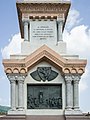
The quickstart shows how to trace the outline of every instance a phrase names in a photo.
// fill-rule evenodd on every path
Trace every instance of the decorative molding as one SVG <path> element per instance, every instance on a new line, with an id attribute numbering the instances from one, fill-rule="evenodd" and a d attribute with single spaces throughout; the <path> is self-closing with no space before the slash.
<path id="1" fill-rule="evenodd" d="M 20 8 L 21 11 L 24 12 L 29 12 L 33 13 L 33 12 L 37 13 L 38 12 L 43 12 L 41 13 L 45 12 L 43 13 L 49 12 L 47 13 L 52 12 L 53 13 L 54 11 L 54 13 L 58 12 L 56 13 L 61 12 L 66 12 L 69 6 L 70 6 L 70 2 L 69 4 L 63 4 L 63 5 L 60 3 L 39 3 L 41 4 L 36 3 L 32 4 L 34 3 L 17 3 L 17 7 Z"/>
<path id="2" fill-rule="evenodd" d="M 19 60 L 13 59 L 7 60 L 3 60 L 3 64 L 5 69 L 6 74 L 14 73 L 15 74 L 19 73 L 20 75 L 21 73 L 25 74 L 34 66 L 42 61 L 46 61 L 50 63 L 50 64 L 54 66 L 61 71 L 61 74 L 77 74 L 82 75 L 84 73 L 86 64 L 88 62 L 85 60 L 79 59 L 75 60 L 77 59 L 73 60 L 75 59 L 70 60 L 72 59 L 67 59 L 63 58 L 57 53 L 45 45 L 41 47 L 30 55 L 25 58 L 26 59 Z"/>
<path id="3" fill-rule="evenodd" d="M 81 79 L 81 75 L 77 73 L 78 74 L 69 73 L 68 75 L 68 73 L 64 75 L 66 83 L 73 81 L 75 83 L 79 83 L 80 79 Z"/>
<path id="4" fill-rule="evenodd" d="M 7 74 L 7 76 L 10 81 L 10 82 L 15 81 L 24 81 L 26 76 L 26 74 L 16 74 L 12 73 L 14 74 Z"/>
<path id="5" fill-rule="evenodd" d="M 36 16 L 34 17 L 31 19 L 35 19 L 35 17 L 37 18 L 37 17 L 40 13 L 40 17 L 46 16 L 49 16 L 44 18 L 47 19 L 49 17 L 51 17 L 50 19 L 54 18 L 55 19 L 59 16 L 60 18 L 64 20 L 63 29 L 64 31 L 64 28 L 67 17 L 71 3 L 70 2 L 66 3 L 68 2 L 64 3 L 26 3 L 22 2 L 21 4 L 21 2 L 17 2 L 16 4 L 17 8 L 19 21 L 21 33 L 21 37 L 24 38 L 23 21 L 22 23 L 22 21 L 23 19 L 28 20 L 29 20 L 29 19 L 31 16 Z M 50 16 L 47 15 L 50 14 Z M 55 17 L 52 17 L 53 15 Z M 43 13 L 43 16 L 42 15 Z"/>

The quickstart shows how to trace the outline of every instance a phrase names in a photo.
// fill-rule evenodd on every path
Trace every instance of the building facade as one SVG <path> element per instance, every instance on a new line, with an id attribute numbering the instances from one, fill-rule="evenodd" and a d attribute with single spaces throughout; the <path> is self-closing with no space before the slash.
<path id="1" fill-rule="evenodd" d="M 33 120 L 40 119 L 46 119 L 50 120 L 51 119 L 55 120 L 56 119 L 66 120 L 73 119 L 71 120 L 80 119 L 90 119 L 89 116 L 85 116 L 80 109 L 79 104 L 79 82 L 83 73 L 85 72 L 85 68 L 87 61 L 83 59 L 79 59 L 79 55 L 68 55 L 67 53 L 66 44 L 63 40 L 63 33 L 68 14 L 70 8 L 71 2 L 69 1 L 62 1 L 56 0 L 57 1 L 52 0 L 44 1 L 37 0 L 39 1 L 31 0 L 24 0 L 22 1 L 17 1 L 16 5 L 18 14 L 20 30 L 21 32 L 21 36 L 24 40 L 21 45 L 21 54 L 17 55 L 12 55 L 11 54 L 10 59 L 4 59 L 3 62 L 5 72 L 10 82 L 11 92 L 11 108 L 8 112 L 8 115 L 1 119 L 20 119 L 29 120 L 35 119 Z"/>

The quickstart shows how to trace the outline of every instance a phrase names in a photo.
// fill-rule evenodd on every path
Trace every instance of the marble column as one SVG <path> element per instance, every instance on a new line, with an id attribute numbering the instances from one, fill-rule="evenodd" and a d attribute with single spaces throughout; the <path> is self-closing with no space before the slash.
<path id="1" fill-rule="evenodd" d="M 16 110 L 16 84 L 15 77 L 10 75 L 8 75 L 8 79 L 10 80 L 10 84 L 11 90 L 10 88 L 11 96 L 11 110 Z"/>
<path id="2" fill-rule="evenodd" d="M 28 28 L 29 30 L 28 25 L 28 21 L 24 21 L 24 41 L 28 41 L 29 40 L 28 38 L 29 34 L 28 36 L 29 32 Z"/>
<path id="3" fill-rule="evenodd" d="M 73 89 L 74 91 L 73 92 L 74 96 L 73 94 L 74 100 L 74 107 L 73 105 L 74 109 L 78 110 L 76 109 L 79 109 L 79 86 L 80 76 L 78 75 L 74 76 L 73 77 Z"/>
<path id="4" fill-rule="evenodd" d="M 63 35 L 62 31 L 63 27 L 63 20 L 57 20 L 57 40 L 58 42 L 63 40 Z"/>
<path id="5" fill-rule="evenodd" d="M 72 95 L 72 79 L 71 75 L 65 75 L 66 89 L 66 109 L 70 109 L 68 110 L 72 109 L 72 102 L 73 104 Z"/>
<path id="6" fill-rule="evenodd" d="M 19 110 L 23 110 L 24 108 L 24 84 L 25 76 L 18 76 L 18 108 Z"/>

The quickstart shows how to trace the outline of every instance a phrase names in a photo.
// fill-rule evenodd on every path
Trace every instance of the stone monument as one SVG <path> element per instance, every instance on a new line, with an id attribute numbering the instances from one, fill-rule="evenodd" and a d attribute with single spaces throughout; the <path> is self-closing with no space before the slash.
<path id="1" fill-rule="evenodd" d="M 84 120 L 84 118 L 88 120 L 88 117 L 85 117 L 80 109 L 79 104 L 79 82 L 83 73 L 85 72 L 85 68 L 87 61 L 83 59 L 79 59 L 79 56 L 73 55 L 68 55 L 66 51 L 66 44 L 63 40 L 63 32 L 67 18 L 67 17 L 71 3 L 70 1 L 56 0 L 42 0 L 44 1 L 37 0 L 39 1 L 33 0 L 26 0 L 20 1 L 18 0 L 16 4 L 17 8 L 21 36 L 24 40 L 21 45 L 21 54 L 17 55 L 12 55 L 11 54 L 10 59 L 4 59 L 3 62 L 5 72 L 10 82 L 11 91 L 11 108 L 8 112 L 8 115 L 2 119 L 8 119 L 16 120 L 14 119 L 22 120 L 20 119 L 29 120 L 36 120 L 40 119 L 45 120 L 45 119 L 50 120 L 61 120 L 67 120 L 71 119 L 73 120 L 78 119 L 82 119 Z"/>

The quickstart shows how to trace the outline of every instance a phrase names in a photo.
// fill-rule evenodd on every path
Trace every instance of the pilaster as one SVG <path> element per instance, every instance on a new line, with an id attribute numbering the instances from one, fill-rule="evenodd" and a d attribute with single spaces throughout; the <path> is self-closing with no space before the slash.
<path id="1" fill-rule="evenodd" d="M 19 111 L 24 111 L 24 87 L 23 89 L 24 85 L 24 81 L 26 76 L 26 74 L 17 74 L 11 73 L 13 74 L 8 74 L 7 76 L 10 81 L 11 85 L 11 92 L 10 90 L 11 94 L 11 111 L 10 109 L 9 114 L 14 114 L 18 112 Z M 17 87 L 19 89 L 16 89 L 16 85 Z"/>
<path id="2" fill-rule="evenodd" d="M 19 79 L 18 82 L 18 108 L 19 110 L 23 110 L 24 108 L 24 84 L 25 76 L 19 76 L 18 79 Z"/>
<path id="3" fill-rule="evenodd" d="M 66 75 L 65 75 L 66 89 L 66 108 L 67 110 L 71 110 L 72 108 L 72 102 L 73 104 L 72 97 L 72 76 L 68 74 Z"/>
<path id="4" fill-rule="evenodd" d="M 81 75 L 75 75 L 71 78 L 73 78 L 73 95 L 74 99 L 72 100 L 74 100 L 73 105 L 74 109 L 78 110 L 79 108 L 79 82 L 81 77 L 79 76 Z"/>
<path id="5" fill-rule="evenodd" d="M 63 41 L 63 20 L 57 20 L 57 39 L 58 43 L 59 41 Z"/>
<path id="6" fill-rule="evenodd" d="M 24 91 L 23 86 L 24 88 L 24 82 L 26 75 L 27 74 L 18 74 L 17 73 L 16 78 L 18 85 L 18 110 L 21 110 L 19 111 L 24 110 Z"/>
<path id="7" fill-rule="evenodd" d="M 15 76 L 11 75 L 8 75 L 8 78 L 10 82 L 10 86 L 11 98 L 11 109 L 12 111 L 16 110 L 16 83 Z"/>
<path id="8" fill-rule="evenodd" d="M 28 36 L 29 38 L 29 28 L 28 21 L 25 21 L 23 22 L 24 26 L 24 41 L 28 41 L 29 40 Z"/>

